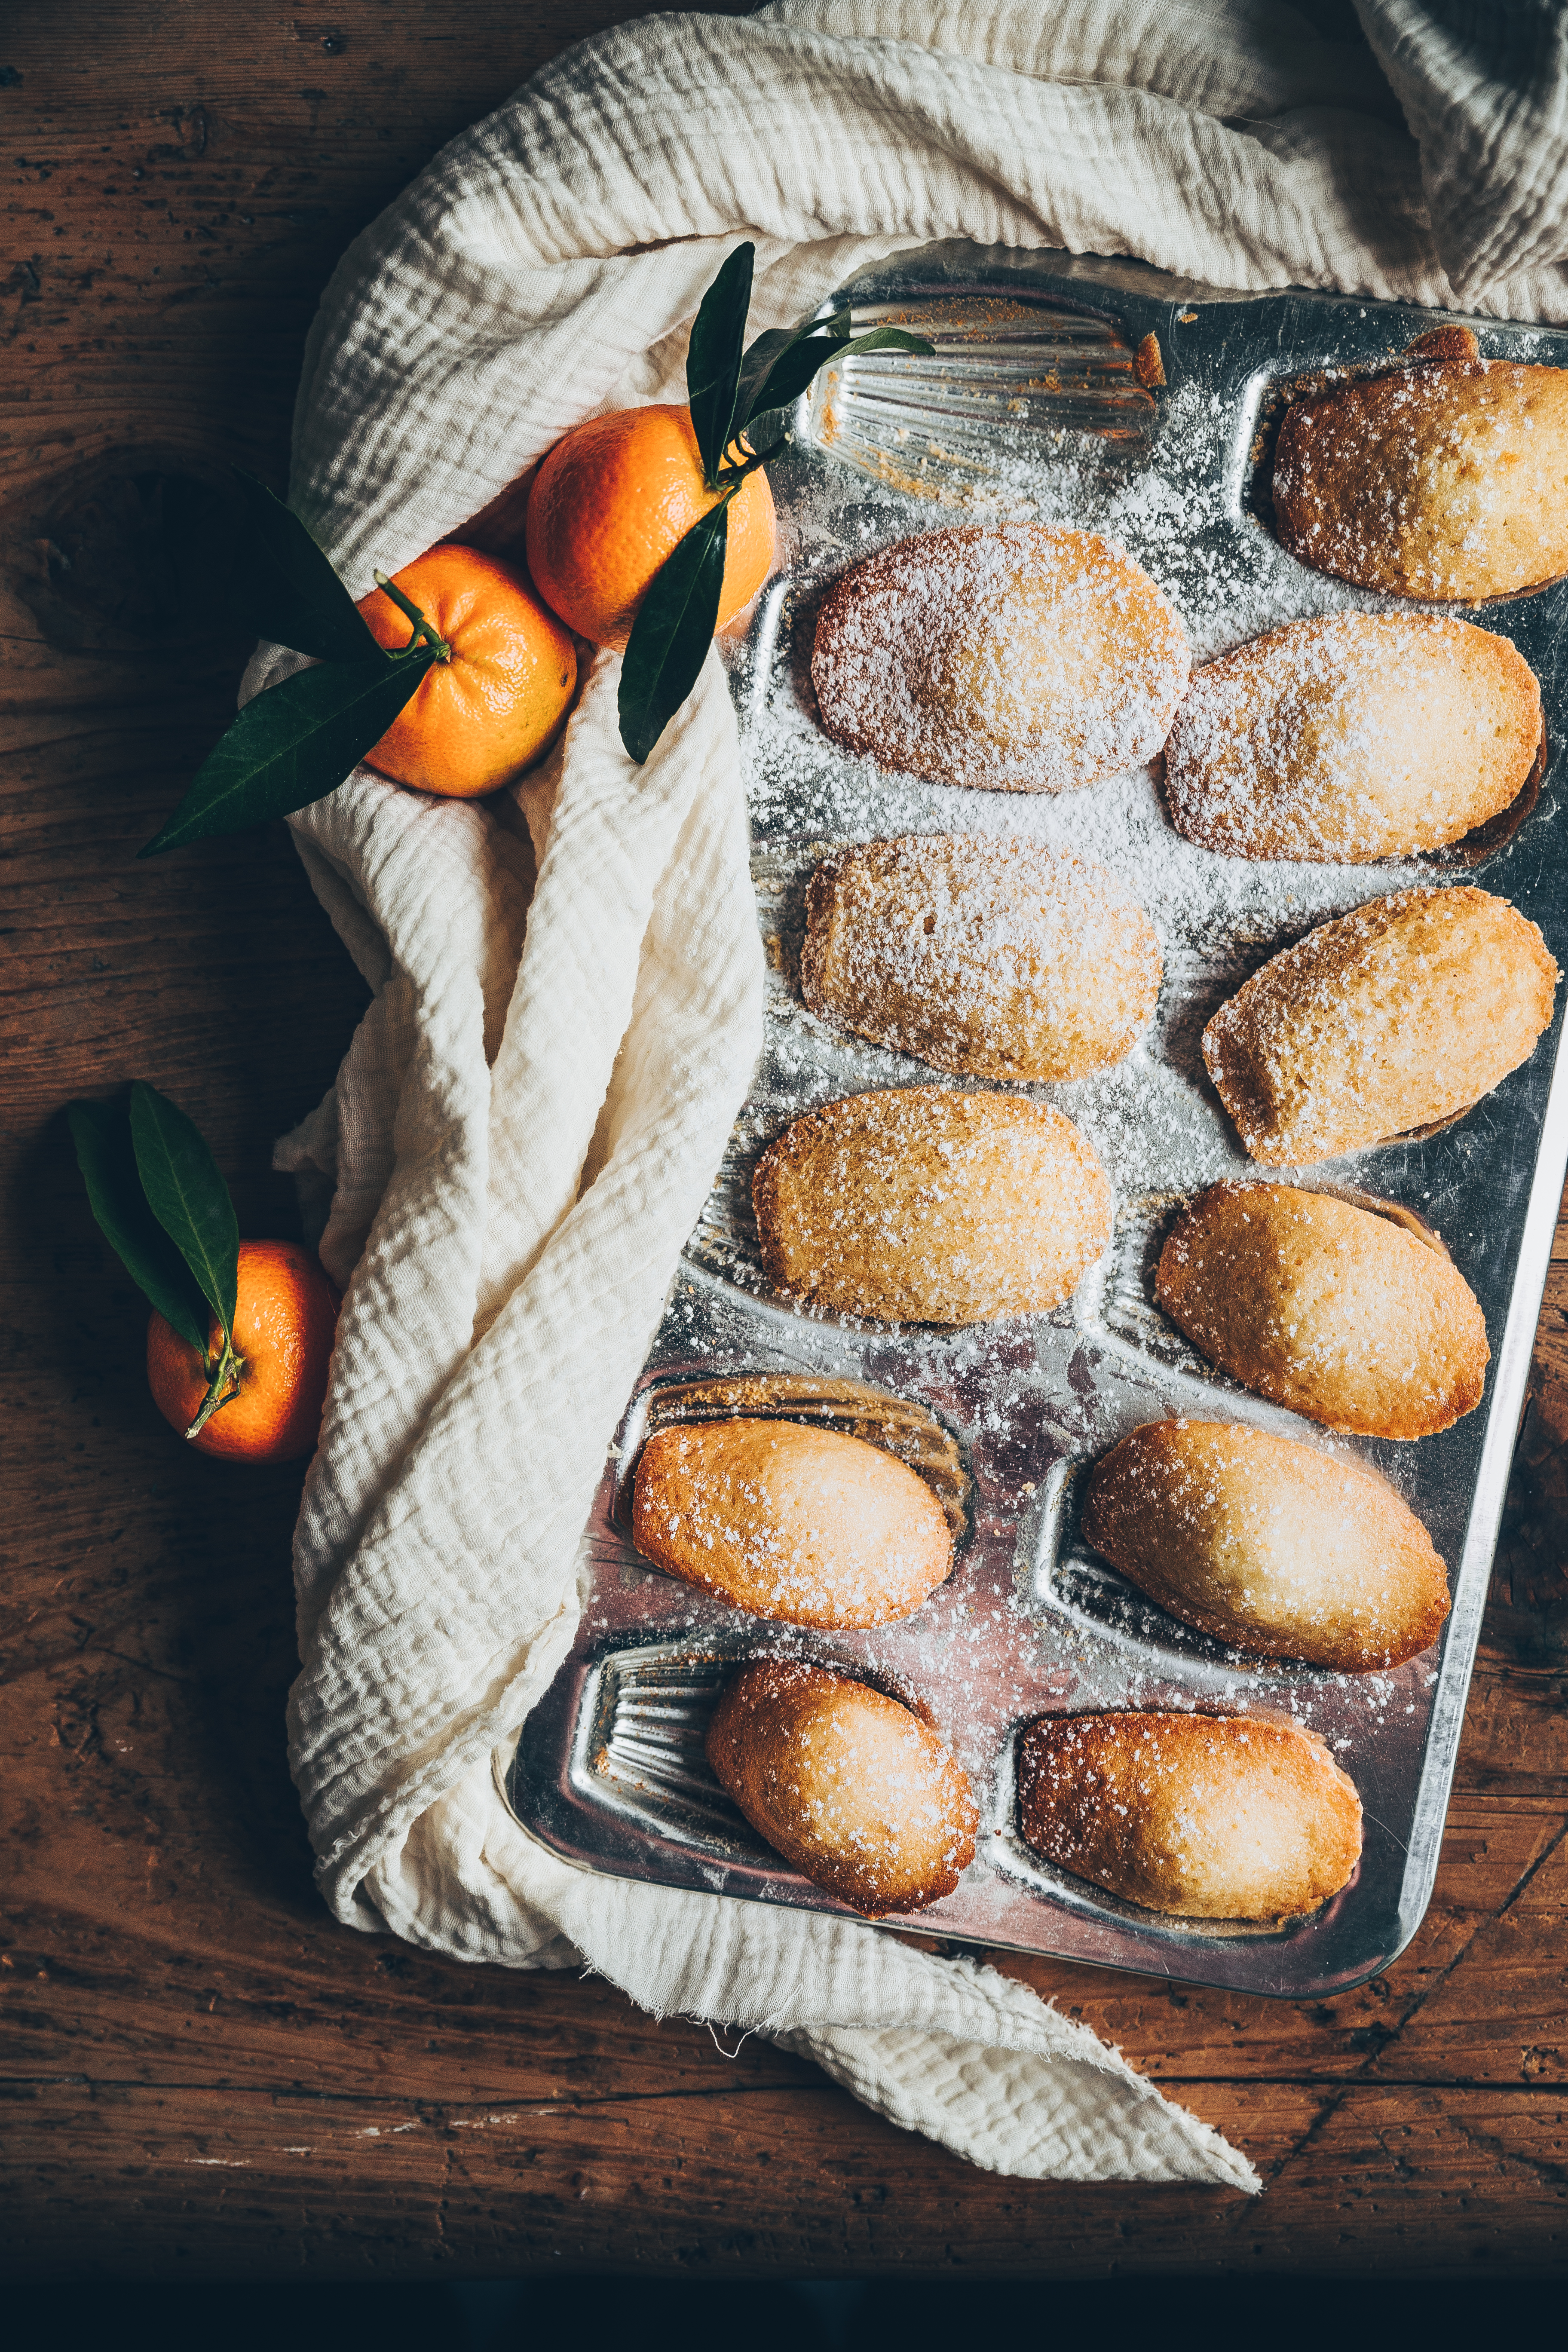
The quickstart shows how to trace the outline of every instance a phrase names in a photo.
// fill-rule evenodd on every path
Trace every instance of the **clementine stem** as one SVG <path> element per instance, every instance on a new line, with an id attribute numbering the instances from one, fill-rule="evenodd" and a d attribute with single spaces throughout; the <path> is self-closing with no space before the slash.
<path id="1" fill-rule="evenodd" d="M 198 1414 L 184 1433 L 187 1441 L 195 1438 L 218 1408 L 238 1393 L 240 1374 L 244 1360 L 235 1351 L 231 1336 L 226 1335 L 216 1370 L 213 1372 Z"/>
<path id="2" fill-rule="evenodd" d="M 438 660 L 448 663 L 452 657 L 452 646 L 439 634 L 416 605 L 379 569 L 373 574 L 375 584 L 414 625 L 415 634 L 403 652 L 407 653 L 421 637 L 433 648 Z"/>

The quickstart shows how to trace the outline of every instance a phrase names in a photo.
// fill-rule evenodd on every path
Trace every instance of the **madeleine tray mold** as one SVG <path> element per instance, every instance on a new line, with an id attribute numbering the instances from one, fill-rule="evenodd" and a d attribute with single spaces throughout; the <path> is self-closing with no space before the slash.
<path id="1" fill-rule="evenodd" d="M 1302 293 L 1228 296 L 1126 262 L 958 245 L 897 257 L 845 289 L 856 322 L 925 327 L 937 356 L 912 368 L 879 359 L 829 369 L 795 411 L 794 441 L 771 470 L 780 524 L 779 565 L 726 654 L 740 727 L 769 979 L 766 1039 L 752 1085 L 611 1456 L 583 1545 L 583 1612 L 573 1649 L 501 1776 L 508 1803 L 528 1832 L 588 1870 L 799 1907 L 843 1910 L 759 1841 L 707 1768 L 702 1735 L 726 1672 L 744 1656 L 795 1654 L 859 1675 L 920 1706 L 969 1771 L 983 1814 L 975 1859 L 952 1895 L 894 1926 L 1289 1998 L 1321 1997 L 1373 1975 L 1409 1941 L 1429 1896 L 1568 1152 L 1568 1080 L 1558 1066 L 1564 993 L 1531 1060 L 1450 1126 L 1281 1178 L 1400 1202 L 1437 1234 L 1484 1307 L 1493 1355 L 1482 1406 L 1448 1431 L 1414 1445 L 1337 1440 L 1238 1389 L 1197 1358 L 1152 1303 L 1152 1265 L 1173 1210 L 1198 1187 L 1252 1169 L 1202 1068 L 1202 1025 L 1244 976 L 1321 920 L 1394 889 L 1477 879 L 1518 905 L 1568 970 L 1568 852 L 1562 816 L 1568 586 L 1487 606 L 1483 625 L 1511 638 L 1542 679 L 1550 758 L 1533 805 L 1474 856 L 1353 866 L 1226 860 L 1174 835 L 1147 769 L 1059 796 L 934 786 L 842 751 L 816 722 L 808 666 L 819 596 L 845 566 L 890 541 L 955 520 L 1036 519 L 1097 530 L 1127 548 L 1178 608 L 1198 662 L 1296 616 L 1395 605 L 1298 565 L 1270 535 L 1264 459 L 1282 385 L 1392 364 L 1435 320 L 1417 309 Z M 1069 1306 L 1050 1316 L 955 1329 L 875 1324 L 799 1310 L 771 1294 L 758 1257 L 749 1185 L 760 1150 L 805 1108 L 872 1087 L 973 1086 L 835 1029 L 805 1011 L 796 981 L 806 881 L 825 849 L 891 834 L 958 831 L 1023 836 L 1099 858 L 1138 894 L 1160 934 L 1166 970 L 1156 1019 L 1123 1064 L 1079 1082 L 1016 1089 L 1061 1106 L 1089 1137 L 1117 1194 L 1114 1239 Z M 1173 1412 L 1249 1422 L 1373 1462 L 1410 1502 L 1450 1570 L 1453 1607 L 1439 1644 L 1395 1671 L 1352 1676 L 1243 1656 L 1173 1622 L 1094 1555 L 1079 1531 L 1084 1470 L 1131 1428 Z M 1017 1835 L 1013 1771 L 1018 1729 L 1043 1714 L 1131 1706 L 1286 1716 L 1319 1732 L 1362 1792 L 1366 1843 L 1355 1879 L 1321 1911 L 1274 1928 L 1182 1920 L 1139 1909 L 1040 1863 Z M 829 1423 L 885 1443 L 932 1479 L 961 1539 L 953 1573 L 912 1618 L 871 1631 L 827 1634 L 760 1622 L 647 1567 L 630 1545 L 629 1478 L 650 1424 L 734 1410 Z M 1568 333 L 1477 320 L 1483 355 L 1568 364 Z"/>

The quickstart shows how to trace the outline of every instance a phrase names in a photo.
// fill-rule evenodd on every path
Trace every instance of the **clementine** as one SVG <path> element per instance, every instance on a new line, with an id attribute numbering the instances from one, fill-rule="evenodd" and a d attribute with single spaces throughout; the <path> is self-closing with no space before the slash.
<path id="1" fill-rule="evenodd" d="M 519 570 L 471 548 L 442 544 L 396 573 L 394 583 L 441 638 L 448 652 L 428 670 L 407 705 L 365 758 L 367 765 L 394 781 L 440 796 L 474 797 L 508 783 L 542 756 L 558 731 L 576 685 L 576 656 L 570 635 L 537 599 Z M 378 644 L 394 650 L 408 644 L 412 625 L 398 605 L 379 588 L 357 604 Z"/>
<path id="2" fill-rule="evenodd" d="M 291 1242 L 240 1243 L 234 1334 L 238 1385 L 191 1442 L 203 1452 L 235 1459 L 283 1460 L 313 1453 L 318 1438 L 341 1297 L 313 1253 Z M 195 1418 L 223 1351 L 223 1330 L 216 1317 L 211 1323 L 207 1365 L 156 1310 L 148 1324 L 147 1369 L 153 1397 L 163 1417 L 183 1433 Z"/>
<path id="3" fill-rule="evenodd" d="M 640 603 L 654 576 L 685 534 L 719 499 L 704 482 L 689 408 L 658 404 L 587 420 L 559 441 L 540 465 L 530 495 L 526 517 L 526 550 L 531 576 L 546 603 L 578 634 L 599 645 L 624 648 Z M 774 509 L 765 476 L 761 469 L 749 475 L 729 505 L 727 548 L 718 625 L 721 629 L 744 609 L 768 575 L 774 554 Z"/>

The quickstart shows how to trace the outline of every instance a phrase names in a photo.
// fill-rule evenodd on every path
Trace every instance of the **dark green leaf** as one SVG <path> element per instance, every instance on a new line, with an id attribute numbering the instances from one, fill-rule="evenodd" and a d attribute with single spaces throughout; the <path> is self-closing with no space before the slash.
<path id="1" fill-rule="evenodd" d="M 895 328 L 878 328 L 852 340 L 847 337 L 848 313 L 840 313 L 826 326 L 845 330 L 833 335 L 820 330 L 794 338 L 773 358 L 757 383 L 750 407 L 742 405 L 738 430 L 746 430 L 753 447 L 759 445 L 752 427 L 771 412 L 785 410 L 800 396 L 824 364 L 860 352 L 885 349 L 931 356 L 934 348 L 927 340 Z"/>
<path id="2" fill-rule="evenodd" d="M 665 728 L 695 683 L 714 635 L 719 611 L 727 544 L 728 500 L 721 499 L 686 533 L 654 578 L 638 610 L 623 661 L 618 700 L 619 727 L 624 746 L 636 762 L 645 762 Z"/>
<path id="3" fill-rule="evenodd" d="M 138 1171 L 126 1101 L 78 1100 L 68 1105 L 67 1114 L 79 1167 L 97 1223 L 137 1286 L 174 1328 L 205 1358 L 209 1320 L 201 1293 L 181 1254 L 151 1212 Z"/>
<path id="4" fill-rule="evenodd" d="M 431 647 L 423 644 L 395 657 L 378 654 L 374 663 L 332 664 L 301 671 L 252 698 L 206 760 L 179 806 L 159 834 L 137 854 L 151 856 L 205 835 L 227 833 L 289 814 L 331 793 L 381 739 L 437 657 Z"/>
<path id="5" fill-rule="evenodd" d="M 745 242 L 728 257 L 703 298 L 691 334 L 687 366 L 689 403 L 704 475 L 710 487 L 715 485 L 732 434 L 745 323 L 750 303 L 755 247 Z"/>
<path id="6" fill-rule="evenodd" d="M 198 1129 L 171 1100 L 140 1080 L 131 1088 L 130 1124 L 137 1167 L 148 1205 L 185 1263 L 231 1341 L 237 1294 L 238 1243 L 237 1224 L 229 1191 Z"/>
<path id="7" fill-rule="evenodd" d="M 775 329 L 763 331 L 746 352 L 742 364 L 736 406 L 734 431 L 743 431 L 752 418 L 784 404 L 770 388 L 769 378 L 784 356 L 808 339 L 821 338 L 829 350 L 842 346 L 850 337 L 850 313 L 846 310 L 823 320 L 806 320 L 793 329 Z"/>
<path id="8" fill-rule="evenodd" d="M 242 616 L 258 635 L 324 661 L 364 662 L 377 644 L 330 562 L 303 523 L 256 478 L 237 467 L 246 503 L 249 544 L 237 551 L 233 580 L 233 597 Z"/>

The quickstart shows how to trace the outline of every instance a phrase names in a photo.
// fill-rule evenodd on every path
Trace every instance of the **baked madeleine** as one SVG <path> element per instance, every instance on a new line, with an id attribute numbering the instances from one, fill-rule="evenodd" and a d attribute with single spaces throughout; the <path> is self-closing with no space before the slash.
<path id="1" fill-rule="evenodd" d="M 823 1628 L 874 1626 L 910 1615 L 950 1573 L 954 1551 L 948 1521 L 933 1491 L 918 1474 L 882 1448 L 848 1434 L 773 1419 L 729 1418 L 669 1427 L 648 1438 L 634 1481 L 633 1535 L 637 1549 L 661 1569 L 762 1618 Z"/>
<path id="2" fill-rule="evenodd" d="M 1163 971 L 1158 939 L 1138 902 L 1104 867 L 1018 840 L 931 835 L 869 842 L 819 864 L 809 885 L 800 981 L 806 1005 L 822 1016 L 949 1072 L 1001 1081 L 1068 1080 L 1116 1063 L 1129 1052 L 1153 1013 Z"/>
<path id="3" fill-rule="evenodd" d="M 1161 1252 L 1155 1284 L 1156 1302 L 1204 1355 L 1245 1386 L 1337 1432 L 1411 1441 L 1441 1431 L 1475 1408 L 1481 1399 L 1489 1352 L 1480 1305 L 1446 1255 L 1386 1217 L 1334 1197 L 1274 1183 L 1221 1183 L 1204 1192 L 1180 1213 Z"/>
<path id="4" fill-rule="evenodd" d="M 1019 1742 L 1018 1776 L 1021 1834 L 1041 1857 L 1143 1907 L 1187 1917 L 1279 1922 L 1314 1910 L 1350 1881 L 1361 1854 L 1363 1812 L 1355 1788 L 1318 1737 L 1293 1723 L 1268 1717 L 1130 1712 L 1047 1717 L 1029 1726 Z"/>
<path id="5" fill-rule="evenodd" d="M 1056 1109 L 1026 1099 L 924 1087 L 868 1093 L 831 1102 L 795 1120 L 761 1157 L 753 1181 L 753 1200 L 764 1270 L 778 1290 L 828 1310 L 878 1318 L 956 1325 L 1048 1311 L 1065 1303 L 1110 1239 L 1111 1196 L 1098 1160 L 1073 1124 Z"/>
<path id="6" fill-rule="evenodd" d="M 979 1814 L 966 1777 L 938 1737 L 908 1707 L 859 1682 L 795 1660 L 762 1660 L 744 1666 L 726 1686 L 710 1724 L 705 1749 L 711 1768 L 753 1828 L 806 1877 L 868 1917 L 919 1910 L 952 1891 L 973 1855 Z"/>
<path id="7" fill-rule="evenodd" d="M 963 527 L 900 541 L 851 567 L 828 588 L 816 622 L 812 672 L 823 727 L 851 750 L 937 782 L 999 790 L 1056 791 L 1090 784 L 1156 756 L 1188 677 L 1189 656 L 1181 623 L 1155 583 L 1113 543 L 1084 531 L 1020 523 L 992 529 Z"/>
<path id="8" fill-rule="evenodd" d="M 1173 824 L 1185 838 L 1221 855 L 1255 859 L 1367 862 L 1451 845 L 1510 807 L 1532 774 L 1543 740 L 1540 688 L 1533 672 L 1509 640 L 1453 617 L 1431 614 L 1342 613 L 1295 622 L 1254 639 L 1194 674 L 1165 749 L 1165 788 Z"/>
<path id="9" fill-rule="evenodd" d="M 1291 1657 L 1346 1674 L 1392 1668 L 1435 1642 L 1449 1607 L 1446 1570 L 1419 1520 L 1384 1479 L 1366 1467 L 1247 1425 L 1178 1419 L 1146 1424 L 1124 1438 L 1095 1466 L 1087 1491 L 1082 1529 L 1089 1543 L 1169 1613 L 1228 1645 L 1267 1656 Z"/>
<path id="10" fill-rule="evenodd" d="M 1470 886 L 1385 896 L 1317 928 L 1262 967 L 1210 1020 L 1202 1037 L 1205 1066 L 1250 1157 L 1267 1165 L 1298 1165 L 1359 1150 L 1452 1118 L 1468 1108 L 1529 1056 L 1552 1015 L 1558 970 L 1537 928 L 1504 900 Z"/>
<path id="11" fill-rule="evenodd" d="M 1365 587 L 1426 601 L 1469 601 L 1516 594 L 1568 573 L 1568 371 L 1547 366 L 1461 360 L 1408 366 L 1298 400 L 1287 411 L 1277 439 L 1272 496 L 1280 541 L 1300 562 Z"/>

